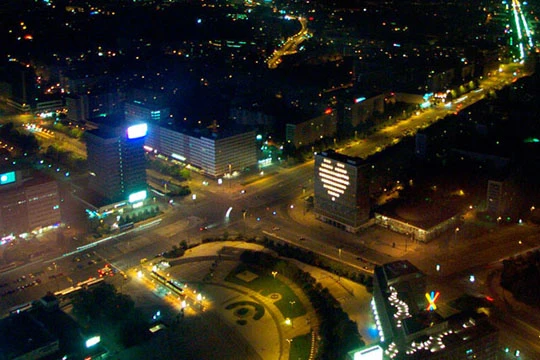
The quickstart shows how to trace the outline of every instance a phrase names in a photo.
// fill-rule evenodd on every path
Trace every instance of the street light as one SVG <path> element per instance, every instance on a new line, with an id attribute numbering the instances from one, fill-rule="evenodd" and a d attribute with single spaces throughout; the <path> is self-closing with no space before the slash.
<path id="1" fill-rule="evenodd" d="M 457 234 L 460 230 L 459 227 L 456 227 L 455 230 L 454 242 L 456 243 L 457 239 Z"/>
<path id="2" fill-rule="evenodd" d="M 274 279 L 275 279 L 278 273 L 277 271 L 272 271 L 271 274 L 273 275 Z"/>

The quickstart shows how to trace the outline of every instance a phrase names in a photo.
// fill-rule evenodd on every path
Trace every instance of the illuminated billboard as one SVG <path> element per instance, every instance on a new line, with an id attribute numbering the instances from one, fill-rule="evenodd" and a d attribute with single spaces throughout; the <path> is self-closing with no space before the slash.
<path id="1" fill-rule="evenodd" d="M 6 173 L 0 174 L 0 185 L 3 185 L 15 182 L 16 180 L 16 176 L 14 171 L 10 172 L 8 172 Z"/>
<path id="2" fill-rule="evenodd" d="M 147 191 L 145 190 L 141 191 L 139 191 L 131 194 L 129 195 L 128 200 L 130 203 L 134 203 L 136 202 L 143 201 L 147 196 Z"/>
<path id="3" fill-rule="evenodd" d="M 127 135 L 128 139 L 135 139 L 143 137 L 147 135 L 148 127 L 146 123 L 140 123 L 142 124 L 133 125 L 127 128 Z"/>

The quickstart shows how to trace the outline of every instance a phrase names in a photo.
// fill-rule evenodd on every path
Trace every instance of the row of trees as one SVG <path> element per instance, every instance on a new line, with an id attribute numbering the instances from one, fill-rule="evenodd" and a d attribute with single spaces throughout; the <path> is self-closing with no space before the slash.
<path id="1" fill-rule="evenodd" d="M 10 122 L 0 127 L 0 138 L 5 142 L 13 146 L 19 148 L 22 154 L 28 155 L 32 155 L 36 154 L 39 150 L 39 145 L 37 140 L 34 135 L 30 134 L 26 134 L 14 128 L 14 123 Z"/>
<path id="2" fill-rule="evenodd" d="M 94 288 L 83 290 L 72 297 L 72 301 L 74 314 L 85 327 L 91 332 L 99 333 L 105 335 L 109 338 L 127 347 L 138 344 L 149 338 L 150 334 L 148 330 L 149 322 L 144 320 L 143 316 L 135 307 L 134 301 L 127 295 L 118 292 L 112 284 L 102 283 Z"/>
<path id="3" fill-rule="evenodd" d="M 304 263 L 321 268 L 336 275 L 350 279 L 367 287 L 368 291 L 372 290 L 373 285 L 371 277 L 363 273 L 350 268 L 350 267 L 322 256 L 311 251 L 299 248 L 283 242 L 273 241 L 264 236 L 262 243 L 264 246 L 277 252 L 281 256 L 295 259 Z"/>
<path id="4" fill-rule="evenodd" d="M 44 154 L 45 158 L 51 163 L 64 166 L 70 169 L 75 169 L 79 172 L 84 172 L 87 167 L 87 163 L 85 159 L 74 155 L 72 152 L 64 150 L 54 145 L 49 145 L 47 149 Z"/>
<path id="5" fill-rule="evenodd" d="M 175 179 L 179 181 L 185 181 L 191 178 L 190 170 L 185 167 L 182 167 L 176 164 L 170 165 L 162 161 L 151 159 L 149 156 L 147 159 L 147 168 L 154 170 L 162 174 L 170 176 Z"/>
<path id="6" fill-rule="evenodd" d="M 59 132 L 61 132 L 72 138 L 79 139 L 83 137 L 84 131 L 82 128 L 76 127 L 71 127 L 67 125 L 69 125 L 69 121 L 65 121 L 59 122 L 58 121 L 53 124 L 53 129 Z"/>
<path id="7" fill-rule="evenodd" d="M 160 211 L 158 206 L 153 206 L 151 207 L 147 207 L 143 210 L 137 211 L 133 211 L 124 216 L 120 217 L 118 224 L 121 225 L 129 223 L 134 223 L 142 221 L 158 215 Z"/>
<path id="8" fill-rule="evenodd" d="M 304 291 L 315 309 L 320 320 L 320 329 L 319 334 L 321 338 L 318 354 L 320 359 L 338 359 L 345 358 L 347 353 L 364 345 L 356 325 L 342 309 L 339 303 L 330 293 L 327 288 L 323 288 L 309 273 L 303 271 L 292 263 L 266 253 L 246 250 L 240 257 L 243 262 L 262 269 L 268 273 L 275 270 L 285 277 L 291 280 Z M 275 242 L 265 237 L 261 240 L 253 238 L 245 239 L 240 237 L 238 241 L 257 242 L 270 249 L 274 250 L 279 256 L 298 260 L 304 263 L 322 268 L 339 276 L 348 278 L 366 286 L 368 290 L 372 290 L 372 277 L 351 269 L 344 265 L 321 256 L 310 251 L 298 248 L 285 243 Z M 189 247 L 186 241 L 182 241 L 162 256 L 169 258 L 181 257 Z M 223 237 L 203 239 L 202 244 L 206 243 L 230 240 L 227 233 Z"/>
<path id="9" fill-rule="evenodd" d="M 320 320 L 318 358 L 323 359 L 342 359 L 346 357 L 347 353 L 365 345 L 359 333 L 355 322 L 351 320 L 341 307 L 339 303 L 330 293 L 327 288 L 323 288 L 309 273 L 303 271 L 291 262 L 285 261 L 275 257 L 267 253 L 247 250 L 240 256 L 242 261 L 255 267 L 260 268 L 267 272 L 275 270 L 287 278 L 293 281 L 296 285 L 300 287 L 310 300 Z"/>

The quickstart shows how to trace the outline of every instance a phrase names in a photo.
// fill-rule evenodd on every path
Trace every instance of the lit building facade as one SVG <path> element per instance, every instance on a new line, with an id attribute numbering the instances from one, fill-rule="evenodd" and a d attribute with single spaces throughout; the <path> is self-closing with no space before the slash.
<path id="1" fill-rule="evenodd" d="M 207 135 L 197 134 L 192 135 L 161 126 L 151 125 L 150 133 L 146 140 L 145 146 L 146 150 L 164 155 L 193 166 L 199 169 L 206 175 L 215 178 L 237 171 L 257 165 L 257 158 L 256 135 L 254 131 L 233 134 L 211 133 Z"/>
<path id="2" fill-rule="evenodd" d="M 145 122 L 133 125 L 127 125 L 112 127 L 106 127 L 90 130 L 86 132 L 87 151 L 89 172 L 89 188 L 112 201 L 128 200 L 130 195 L 146 191 L 146 162 L 143 147 L 148 128 Z"/>
<path id="3" fill-rule="evenodd" d="M 315 158 L 314 202 L 316 218 L 350 232 L 357 232 L 361 225 L 369 219 L 370 212 L 369 189 L 366 177 L 366 163 L 361 159 L 339 154 L 332 150 L 328 150 L 317 154 Z"/>
<path id="4" fill-rule="evenodd" d="M 11 234 L 17 235 L 30 232 L 35 231 L 52 226 L 57 226 L 61 222 L 60 201 L 57 181 L 41 173 L 32 173 L 24 174 L 20 171 L 11 171 L 0 174 L 0 235 L 5 236 Z"/>
<path id="5" fill-rule="evenodd" d="M 384 350 L 384 359 L 425 360 L 451 360 L 474 359 L 493 360 L 498 359 L 500 350 L 498 346 L 498 330 L 488 323 L 485 315 L 474 312 L 454 312 L 447 315 L 439 312 L 437 302 L 440 294 L 437 290 L 427 289 L 427 277 L 407 260 L 400 260 L 378 266 L 374 268 L 372 309 L 379 334 L 380 345 Z"/>

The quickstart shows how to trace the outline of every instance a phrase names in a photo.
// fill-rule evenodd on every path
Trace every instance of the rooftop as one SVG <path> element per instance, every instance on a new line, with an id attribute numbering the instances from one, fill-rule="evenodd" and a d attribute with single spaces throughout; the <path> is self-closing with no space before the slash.
<path id="1" fill-rule="evenodd" d="M 326 150 L 319 152 L 321 153 L 317 154 L 334 160 L 354 166 L 358 166 L 366 164 L 365 160 L 361 158 L 357 157 L 353 157 L 346 155 L 338 153 L 336 151 L 329 149 L 330 150 Z"/>
<path id="2" fill-rule="evenodd" d="M 391 280 L 407 275 L 416 273 L 421 274 L 420 270 L 407 260 L 400 260 L 393 262 L 384 264 L 383 267 L 387 280 Z"/>
<path id="3" fill-rule="evenodd" d="M 44 326 L 44 325 L 26 312 L 10 316 L 0 320 L 0 359 L 10 359 L 17 358 L 27 353 L 58 341 L 58 338 L 51 334 Z"/>

